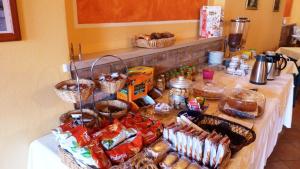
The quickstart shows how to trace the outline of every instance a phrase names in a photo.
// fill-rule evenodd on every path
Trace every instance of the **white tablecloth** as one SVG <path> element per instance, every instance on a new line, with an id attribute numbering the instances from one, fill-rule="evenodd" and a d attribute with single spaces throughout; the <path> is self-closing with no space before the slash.
<path id="1" fill-rule="evenodd" d="M 296 60 L 297 60 L 297 64 L 299 68 L 300 64 L 300 47 L 281 47 L 275 52 L 281 53 L 290 57 Z"/>
<path id="2" fill-rule="evenodd" d="M 281 73 L 283 74 L 273 81 L 268 81 L 268 85 L 254 85 L 249 83 L 249 77 L 237 77 L 221 73 L 216 73 L 215 79 L 229 87 L 241 86 L 247 88 L 256 88 L 265 95 L 267 99 L 265 109 L 265 113 L 259 118 L 254 121 L 254 129 L 256 133 L 256 141 L 245 147 L 234 156 L 230 161 L 227 168 L 230 169 L 263 169 L 269 156 L 272 152 L 277 142 L 278 134 L 282 129 L 283 125 L 289 128 L 291 127 L 292 118 L 293 88 L 293 76 L 290 74 Z M 32 142 L 30 146 L 29 156 L 28 169 L 64 169 L 66 168 L 60 161 L 57 148 L 57 144 L 53 135 L 49 134 Z M 217 111 L 217 102 L 211 102 L 207 113 L 212 114 L 221 113 Z"/>
<path id="3" fill-rule="evenodd" d="M 251 84 L 249 82 L 249 77 L 242 78 L 238 78 L 235 80 L 228 83 L 231 87 L 232 85 L 241 86 L 247 88 L 257 88 L 259 92 L 263 93 L 267 99 L 265 108 L 265 112 L 262 117 L 259 118 L 254 121 L 254 129 L 256 133 L 256 138 L 255 142 L 246 147 L 245 147 L 232 158 L 227 168 L 234 169 L 263 169 L 265 165 L 268 158 L 272 152 L 277 142 L 278 134 L 282 129 L 284 124 L 287 128 L 291 127 L 292 118 L 293 100 L 293 76 L 290 74 L 283 74 L 274 81 L 268 81 L 268 84 L 260 86 Z M 226 81 L 228 75 L 222 75 L 221 81 Z"/>

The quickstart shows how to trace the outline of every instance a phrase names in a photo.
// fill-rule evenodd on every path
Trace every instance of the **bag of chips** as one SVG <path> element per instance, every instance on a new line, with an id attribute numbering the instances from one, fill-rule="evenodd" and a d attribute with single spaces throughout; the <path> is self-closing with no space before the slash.
<path id="1" fill-rule="evenodd" d="M 92 157 L 95 161 L 96 165 L 97 163 L 97 168 L 104 169 L 109 169 L 107 168 L 111 167 L 111 163 L 110 161 L 101 147 L 101 146 L 97 140 L 93 140 L 89 146 L 89 149 Z"/>
<path id="2" fill-rule="evenodd" d="M 106 153 L 109 157 L 113 163 L 118 164 L 127 161 L 127 160 L 135 155 L 142 149 L 143 145 L 143 141 L 142 136 L 140 132 L 138 132 L 135 137 L 130 138 L 125 141 L 117 146 L 113 148 L 110 150 L 106 151 Z"/>
<path id="3" fill-rule="evenodd" d="M 135 135 L 137 133 L 136 130 L 132 129 L 126 129 L 126 127 L 120 123 L 117 119 L 115 119 L 113 124 L 109 125 L 105 128 L 93 134 L 93 139 L 99 140 L 104 148 L 107 150 L 109 150 L 111 149 L 128 138 Z"/>

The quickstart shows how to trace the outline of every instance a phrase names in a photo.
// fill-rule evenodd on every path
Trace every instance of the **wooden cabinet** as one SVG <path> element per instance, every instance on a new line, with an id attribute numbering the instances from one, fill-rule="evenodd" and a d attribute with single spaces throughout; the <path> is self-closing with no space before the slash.
<path id="1" fill-rule="evenodd" d="M 283 25 L 282 28 L 280 40 L 279 45 L 279 47 L 287 47 L 292 45 L 291 42 L 291 40 L 293 32 L 293 27 L 297 24 L 286 24 L 288 25 Z"/>

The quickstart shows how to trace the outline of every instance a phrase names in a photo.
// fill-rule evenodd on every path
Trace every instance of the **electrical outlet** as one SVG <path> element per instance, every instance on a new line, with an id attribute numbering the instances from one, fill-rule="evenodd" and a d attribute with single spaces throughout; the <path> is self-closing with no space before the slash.
<path id="1" fill-rule="evenodd" d="M 63 64 L 62 67 L 62 71 L 65 73 L 70 72 L 70 68 L 68 64 Z"/>

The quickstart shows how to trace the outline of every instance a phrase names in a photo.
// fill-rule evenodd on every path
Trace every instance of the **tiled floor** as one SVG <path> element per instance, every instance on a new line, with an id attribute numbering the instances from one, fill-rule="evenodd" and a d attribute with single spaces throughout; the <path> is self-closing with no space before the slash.
<path id="1" fill-rule="evenodd" d="M 280 134 L 278 142 L 273 152 L 269 158 L 266 166 L 265 169 L 300 169 L 300 96 L 297 101 L 296 105 L 294 108 L 293 117 L 292 128 L 290 129 L 284 129 L 282 133 Z"/>

